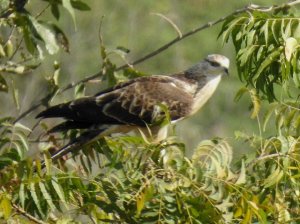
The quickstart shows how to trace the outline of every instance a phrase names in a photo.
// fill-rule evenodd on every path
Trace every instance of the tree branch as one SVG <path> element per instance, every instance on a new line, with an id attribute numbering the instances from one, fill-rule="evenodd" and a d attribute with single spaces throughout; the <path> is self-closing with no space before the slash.
<path id="1" fill-rule="evenodd" d="M 27 213 L 25 210 L 15 204 L 12 204 L 13 208 L 17 211 L 16 212 L 24 216 L 30 220 L 31 221 L 38 224 L 46 224 L 46 222 L 44 222 Z"/>
<path id="2" fill-rule="evenodd" d="M 115 71 L 119 71 L 124 69 L 132 65 L 136 65 L 141 63 L 153 57 L 166 50 L 171 46 L 186 38 L 195 34 L 203 30 L 213 26 L 220 23 L 224 21 L 230 17 L 247 11 L 256 11 L 269 12 L 289 8 L 296 5 L 300 4 L 300 0 L 296 0 L 291 2 L 290 2 L 279 5 L 275 5 L 267 7 L 251 4 L 244 7 L 233 12 L 226 16 L 220 18 L 214 21 L 209 22 L 186 33 L 182 34 L 182 36 L 178 36 L 169 42 L 155 50 L 136 60 L 128 64 L 124 64 L 116 68 Z M 97 72 L 99 73 L 94 74 L 76 82 L 71 83 L 60 89 L 57 94 L 62 93 L 80 84 L 85 83 L 91 80 L 103 75 L 102 71 Z M 40 106 L 44 104 L 48 97 L 44 97 L 44 98 L 40 100 L 30 108 L 17 117 L 14 123 L 18 122 L 20 120 L 36 109 Z"/>
<path id="3" fill-rule="evenodd" d="M 250 162 L 246 167 L 249 168 L 247 167 L 251 167 L 255 164 L 263 160 L 271 159 L 273 158 L 284 157 L 288 157 L 288 155 L 287 154 L 279 153 L 276 153 L 272 154 L 262 155 Z"/>

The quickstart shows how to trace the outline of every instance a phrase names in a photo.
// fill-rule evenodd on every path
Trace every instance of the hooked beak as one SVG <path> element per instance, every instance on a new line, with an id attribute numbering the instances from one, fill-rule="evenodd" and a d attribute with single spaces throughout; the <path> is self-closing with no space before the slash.
<path id="1" fill-rule="evenodd" d="M 224 68 L 224 69 L 226 76 L 229 76 L 229 72 L 227 68 Z"/>

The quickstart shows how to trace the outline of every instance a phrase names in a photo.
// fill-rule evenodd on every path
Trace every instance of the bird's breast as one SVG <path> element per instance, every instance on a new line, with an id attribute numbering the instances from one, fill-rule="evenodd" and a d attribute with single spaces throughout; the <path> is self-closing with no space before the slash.
<path id="1" fill-rule="evenodd" d="M 221 79 L 221 75 L 210 78 L 209 77 L 205 85 L 202 86 L 194 96 L 193 105 L 191 109 L 191 115 L 197 112 L 208 100 L 213 94 L 215 91 Z"/>

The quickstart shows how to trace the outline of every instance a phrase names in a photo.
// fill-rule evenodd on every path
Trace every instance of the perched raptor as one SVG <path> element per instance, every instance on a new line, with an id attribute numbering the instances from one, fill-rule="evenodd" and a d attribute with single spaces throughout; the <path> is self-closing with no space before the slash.
<path id="1" fill-rule="evenodd" d="M 161 133 L 161 127 L 158 123 L 166 117 L 166 107 L 172 124 L 173 123 L 192 115 L 197 112 L 212 95 L 216 89 L 221 79 L 222 75 L 228 74 L 229 63 L 229 59 L 223 55 L 213 54 L 207 56 L 204 60 L 184 71 L 173 75 L 160 75 L 140 77 L 118 84 L 113 87 L 100 92 L 93 96 L 85 97 L 51 107 L 40 113 L 37 117 L 46 118 L 53 118 L 58 117 L 65 118 L 66 121 L 52 128 L 51 132 L 62 131 L 72 129 L 86 129 L 87 131 L 51 156 L 54 160 L 98 137 L 114 132 L 128 132 L 133 129 L 141 129 L 149 128 L 154 136 L 156 135 L 158 139 L 163 139 L 166 135 Z"/>

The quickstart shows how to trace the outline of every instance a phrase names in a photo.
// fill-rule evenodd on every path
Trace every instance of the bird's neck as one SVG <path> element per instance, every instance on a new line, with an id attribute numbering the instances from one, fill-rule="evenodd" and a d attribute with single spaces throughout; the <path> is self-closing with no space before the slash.
<path id="1" fill-rule="evenodd" d="M 198 83 L 198 88 L 194 96 L 194 102 L 192 108 L 192 114 L 196 113 L 207 101 L 212 95 L 215 91 L 221 79 L 221 75 L 215 75 L 217 76 L 210 77 L 206 77 L 205 83 L 204 84 L 201 82 Z"/>

